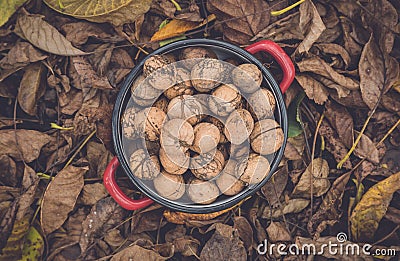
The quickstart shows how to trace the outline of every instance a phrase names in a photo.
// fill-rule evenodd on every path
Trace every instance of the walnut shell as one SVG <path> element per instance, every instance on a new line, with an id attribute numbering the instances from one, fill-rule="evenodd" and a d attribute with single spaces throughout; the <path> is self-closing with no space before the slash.
<path id="1" fill-rule="evenodd" d="M 253 130 L 254 126 L 254 121 L 251 115 L 247 110 L 243 109 L 237 109 L 231 113 L 227 119 L 225 124 L 224 133 L 227 139 L 233 144 L 237 145 L 242 143 L 247 140 Z"/>
<path id="2" fill-rule="evenodd" d="M 161 110 L 155 107 L 149 107 L 151 108 L 147 108 L 143 111 L 148 111 L 147 116 L 147 118 L 145 122 L 145 136 L 147 140 L 153 141 L 158 140 L 161 132 L 161 128 L 166 116 L 166 114 Z"/>
<path id="3" fill-rule="evenodd" d="M 124 111 L 121 122 L 122 126 L 122 131 L 124 136 L 129 139 L 133 139 L 137 138 L 136 132 L 135 121 L 136 113 L 137 113 L 139 109 L 136 107 L 132 107 L 128 108 Z"/>
<path id="4" fill-rule="evenodd" d="M 237 178 L 236 170 L 238 163 L 234 160 L 229 160 L 226 165 L 220 176 L 216 179 L 216 184 L 221 192 L 226 195 L 230 196 L 235 195 L 242 191 L 245 186 L 244 182 Z"/>
<path id="5" fill-rule="evenodd" d="M 175 153 L 167 153 L 171 151 L 166 151 L 161 147 L 159 152 L 159 156 L 161 164 L 168 173 L 172 174 L 179 175 L 183 174 L 188 170 L 190 162 L 190 155 L 189 151 L 184 152 L 179 150 L 175 151 Z"/>
<path id="6" fill-rule="evenodd" d="M 230 143 L 230 147 L 229 151 L 230 155 L 231 158 L 236 160 L 241 159 L 244 157 L 248 157 L 250 153 L 250 141 L 248 140 L 239 145 L 231 144 Z"/>
<path id="7" fill-rule="evenodd" d="M 146 60 L 143 66 L 143 73 L 145 77 L 147 77 L 157 70 L 175 61 L 172 60 L 168 57 L 164 55 L 153 55 Z"/>
<path id="8" fill-rule="evenodd" d="M 256 65 L 252 64 L 242 64 L 238 66 L 232 71 L 232 80 L 235 85 L 236 86 L 242 91 L 246 93 L 252 93 L 256 91 L 260 86 L 262 82 L 262 73 Z"/>
<path id="9" fill-rule="evenodd" d="M 127 138 L 133 139 L 141 137 L 145 134 L 145 138 L 150 141 L 154 141 L 159 139 L 160 131 L 163 122 L 166 116 L 164 112 L 157 108 L 153 107 L 149 107 L 142 110 L 138 112 L 132 114 L 131 110 L 127 110 L 124 115 L 122 124 L 123 132 Z"/>
<path id="10" fill-rule="evenodd" d="M 143 76 L 144 75 L 140 75 L 133 83 L 131 88 L 132 98 L 135 103 L 140 106 L 146 107 L 147 106 L 151 106 L 160 94 L 160 91 L 152 87 L 148 82 Z"/>
<path id="11" fill-rule="evenodd" d="M 194 139 L 194 131 L 192 126 L 186 121 L 182 119 L 171 119 L 163 124 L 161 131 L 160 140 L 161 145 L 167 153 L 174 153 L 173 150 L 177 149 L 186 152 L 193 143 Z"/>
<path id="12" fill-rule="evenodd" d="M 158 175 L 160 171 L 160 164 L 158 159 L 157 156 L 150 156 L 142 149 L 140 149 L 136 151 L 130 156 L 129 164 L 133 174 L 137 177 L 141 179 L 147 180 L 151 180 L 158 176 Z"/>
<path id="13" fill-rule="evenodd" d="M 145 140 L 145 147 L 150 155 L 158 155 L 159 153 L 160 147 L 160 143 L 157 141 L 153 141 Z"/>
<path id="14" fill-rule="evenodd" d="M 194 125 L 204 118 L 203 114 L 204 110 L 202 105 L 195 97 L 187 95 L 184 95 L 173 98 L 168 105 L 168 111 L 167 115 L 169 119 L 179 118 L 187 121 L 192 125 Z"/>
<path id="15" fill-rule="evenodd" d="M 222 144 L 227 143 L 228 141 L 223 132 L 224 130 L 224 124 L 218 119 L 214 117 L 210 116 L 206 118 L 206 121 L 214 125 L 219 129 L 220 135 L 219 143 Z"/>
<path id="16" fill-rule="evenodd" d="M 194 137 L 193 144 L 191 148 L 194 151 L 200 154 L 209 152 L 216 148 L 219 142 L 220 136 L 219 129 L 214 125 L 210 123 L 204 122 L 202 122 L 194 126 Z"/>
<path id="17" fill-rule="evenodd" d="M 211 50 L 200 47 L 189 47 L 184 49 L 183 49 L 181 53 L 180 54 L 180 60 L 184 60 L 183 63 L 185 67 L 189 70 L 191 70 L 195 64 L 199 62 L 200 61 L 195 59 L 209 58 L 216 59 L 217 59 L 217 55 L 212 51 Z"/>
<path id="18" fill-rule="evenodd" d="M 250 106 L 250 111 L 255 119 L 262 120 L 260 119 L 268 118 L 273 116 L 276 105 L 275 97 L 274 96 L 272 92 L 264 88 L 262 88 L 250 95 L 248 102 Z"/>
<path id="19" fill-rule="evenodd" d="M 251 142 L 251 146 L 254 151 L 263 155 L 271 154 L 279 150 L 283 144 L 284 138 L 284 134 L 282 130 L 277 122 L 271 119 L 265 119 L 255 123 L 254 129 L 250 137 Z"/>
<path id="20" fill-rule="evenodd" d="M 174 63 L 169 63 L 172 61 L 163 55 L 155 55 L 148 58 L 145 62 L 143 71 L 146 78 L 151 86 L 158 90 L 162 90 L 163 91 L 172 86 L 176 84 L 177 80 L 176 75 L 177 69 Z"/>
<path id="21" fill-rule="evenodd" d="M 208 92 L 218 86 L 227 79 L 227 69 L 223 62 L 215 59 L 204 59 L 199 62 L 195 65 L 193 67 L 191 71 L 191 81 L 193 86 L 197 91 L 202 92 Z"/>
<path id="22" fill-rule="evenodd" d="M 158 99 L 152 106 L 157 108 L 164 112 L 165 113 L 167 113 L 167 110 L 169 102 L 167 98 L 163 96 L 160 96 Z"/>
<path id="23" fill-rule="evenodd" d="M 220 193 L 218 188 L 213 181 L 206 181 L 194 178 L 189 182 L 189 185 L 187 189 L 187 193 L 189 197 L 193 202 L 201 204 L 209 204 L 215 201 L 219 195 Z"/>
<path id="24" fill-rule="evenodd" d="M 215 153 L 206 153 L 195 156 L 191 158 L 190 167 L 192 173 L 196 178 L 204 180 L 210 180 L 218 176 L 224 167 L 225 161 L 223 154 L 218 150 L 216 150 Z"/>
<path id="25" fill-rule="evenodd" d="M 240 166 L 239 169 L 244 169 L 243 173 L 241 174 L 240 179 L 242 181 L 246 184 L 256 184 L 262 181 L 269 173 L 270 169 L 270 165 L 268 160 L 264 157 L 260 155 L 253 153 L 251 153 L 248 159 L 244 159 L 242 162 L 238 162 Z"/>
<path id="26" fill-rule="evenodd" d="M 191 95 L 195 92 L 194 91 L 191 85 L 190 76 L 190 72 L 187 70 L 183 68 L 177 68 L 176 75 L 176 84 L 173 86 L 164 91 L 164 95 L 170 100 L 178 96 L 183 95 Z"/>
<path id="27" fill-rule="evenodd" d="M 153 182 L 154 182 L 154 187 L 158 194 L 161 196 L 171 200 L 176 200 L 182 197 L 185 193 L 185 183 L 183 177 L 180 175 L 175 175 L 165 172 L 167 171 L 162 171 L 161 174 L 156 177 Z"/>
<path id="28" fill-rule="evenodd" d="M 238 107 L 241 101 L 241 96 L 237 88 L 233 85 L 227 84 L 223 84 L 212 91 L 212 96 L 208 99 L 209 109 L 215 114 L 223 117 L 227 116 L 234 110 Z"/>

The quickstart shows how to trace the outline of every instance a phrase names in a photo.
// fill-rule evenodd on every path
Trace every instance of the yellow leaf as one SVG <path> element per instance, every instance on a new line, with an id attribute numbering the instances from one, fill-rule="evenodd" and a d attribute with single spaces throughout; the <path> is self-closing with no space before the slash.
<path id="1" fill-rule="evenodd" d="M 372 239 L 379 225 L 379 223 L 385 214 L 393 196 L 393 193 L 400 189 L 400 171 L 383 180 L 372 187 L 366 192 L 354 209 L 350 218 L 352 235 L 356 241 L 361 240 L 365 241 Z"/>
<path id="2" fill-rule="evenodd" d="M 27 0 L 2 0 L 0 3 L 0 26 L 3 26 L 15 12 L 18 8 L 22 6 Z"/>
<path id="3" fill-rule="evenodd" d="M 172 21 L 158 31 L 152 36 L 151 41 L 159 41 L 178 36 L 186 32 L 195 28 L 196 28 L 197 24 L 196 22 L 187 21 L 181 20 L 172 20 Z"/>
<path id="4" fill-rule="evenodd" d="M 108 22 L 116 26 L 135 21 L 137 17 L 147 12 L 150 8 L 152 0 L 102 0 L 104 1 L 96 0 L 45 0 L 44 2 L 53 9 L 63 14 L 90 21 L 99 23 Z"/>
<path id="5" fill-rule="evenodd" d="M 20 220 L 16 221 L 13 226 L 13 228 L 11 234 L 8 239 L 6 245 L 2 250 L 2 254 L 0 254 L 0 260 L 13 260 L 17 259 L 22 256 L 21 255 L 22 246 L 24 237 L 29 227 L 30 223 L 29 224 L 30 217 L 31 216 L 27 215 L 25 217 Z"/>
<path id="6" fill-rule="evenodd" d="M 44 244 L 44 243 L 43 239 L 41 235 L 34 227 L 30 227 L 27 234 L 25 238 L 24 245 L 22 251 L 22 257 L 19 261 L 39 260 L 43 252 Z"/>

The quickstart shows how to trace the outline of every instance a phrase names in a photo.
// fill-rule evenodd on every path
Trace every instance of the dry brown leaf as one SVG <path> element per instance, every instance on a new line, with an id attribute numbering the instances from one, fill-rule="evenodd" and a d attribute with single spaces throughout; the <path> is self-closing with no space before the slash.
<path id="1" fill-rule="evenodd" d="M 363 100 L 371 110 L 380 100 L 381 92 L 386 93 L 392 85 L 397 80 L 399 73 L 399 67 L 396 59 L 384 53 L 376 43 L 374 35 L 372 33 L 370 39 L 364 47 L 360 59 L 359 68 L 360 80 L 360 87 Z"/>
<path id="2" fill-rule="evenodd" d="M 356 81 L 337 72 L 327 63 L 319 57 L 313 57 L 309 58 L 306 58 L 296 64 L 299 68 L 300 72 L 310 72 L 321 75 L 329 79 L 350 90 L 356 90 L 360 88 L 360 84 Z"/>
<path id="3" fill-rule="evenodd" d="M 192 256 L 197 255 L 198 249 L 201 246 L 200 241 L 191 236 L 183 236 L 185 237 L 178 238 L 173 241 L 174 250 L 184 256 Z"/>
<path id="4" fill-rule="evenodd" d="M 179 20 L 173 19 L 175 20 L 170 21 L 168 24 L 163 27 L 153 35 L 150 41 L 154 42 L 163 40 L 175 37 L 195 28 L 196 28 L 198 23 L 189 21 Z"/>
<path id="5" fill-rule="evenodd" d="M 132 233 L 140 233 L 144 232 L 155 231 L 163 227 L 167 223 L 164 219 L 163 221 L 162 213 L 162 209 L 157 209 L 150 211 L 147 209 L 144 211 L 138 212 L 133 215 L 132 218 L 131 225 L 131 229 Z"/>
<path id="6" fill-rule="evenodd" d="M 298 196 L 310 198 L 311 194 L 311 180 L 313 180 L 313 190 L 312 188 L 313 196 L 318 197 L 323 195 L 329 190 L 330 184 L 329 180 L 327 178 L 329 174 L 329 168 L 328 164 L 326 160 L 321 158 L 316 158 L 309 164 L 304 173 L 303 173 L 292 194 L 294 196 Z"/>
<path id="7" fill-rule="evenodd" d="M 297 199 L 291 199 L 287 202 L 285 202 L 283 206 L 278 209 L 272 209 L 266 208 L 262 214 L 262 218 L 278 218 L 285 214 L 298 213 L 302 211 L 304 209 L 309 205 L 310 201 L 309 199 L 295 198 Z"/>
<path id="8" fill-rule="evenodd" d="M 326 54 L 335 55 L 339 55 L 343 61 L 345 66 L 344 65 L 345 70 L 349 65 L 351 62 L 351 58 L 349 54 L 345 48 L 340 45 L 332 43 L 319 43 L 314 45 L 321 51 Z"/>
<path id="9" fill-rule="evenodd" d="M 339 137 L 346 147 L 349 148 L 353 145 L 354 139 L 354 132 L 353 127 L 354 129 L 353 119 L 347 109 L 343 106 L 331 101 L 329 101 L 326 105 L 325 115 L 331 125 L 336 131 Z"/>
<path id="10" fill-rule="evenodd" d="M 115 254 L 111 259 L 111 261 L 116 261 L 137 260 L 142 260 L 163 261 L 167 259 L 168 259 L 168 257 L 164 257 L 155 251 L 144 248 L 137 245 L 133 245 L 122 250 Z"/>
<path id="11" fill-rule="evenodd" d="M 400 210 L 393 207 L 388 207 L 387 212 L 385 214 L 384 218 L 385 218 L 398 225 L 400 225 Z"/>
<path id="12" fill-rule="evenodd" d="M 269 240 L 274 243 L 276 242 L 283 241 L 292 241 L 291 236 L 284 223 L 280 222 L 274 222 L 272 221 L 268 227 L 266 229 L 268 236 Z"/>
<path id="13" fill-rule="evenodd" d="M 296 52 L 300 53 L 308 52 L 311 47 L 319 38 L 326 28 L 315 6 L 311 0 L 307 0 L 302 4 L 301 4 L 299 9 L 300 15 L 300 19 L 299 26 L 300 30 L 305 37 L 303 41 L 299 45 L 296 50 Z"/>
<path id="14" fill-rule="evenodd" d="M 313 73 L 313 78 L 318 81 L 324 86 L 330 89 L 335 89 L 337 93 L 333 93 L 333 95 L 337 95 L 339 98 L 343 98 L 348 96 L 351 92 L 350 90 L 345 88 L 333 81 L 320 75 L 314 74 Z M 330 91 L 330 95 L 332 96 L 332 91 Z"/>
<path id="15" fill-rule="evenodd" d="M 16 163 L 15 163 L 13 159 L 6 155 L 0 155 L 0 169 L 2 170 L 0 173 L 0 178 L 2 185 L 11 186 L 16 187 L 20 178 L 17 175 Z"/>
<path id="16" fill-rule="evenodd" d="M 19 104 L 24 111 L 30 115 L 34 116 L 37 112 L 37 105 L 38 101 L 43 95 L 45 91 L 45 86 L 43 83 L 43 78 L 45 71 L 45 67 L 40 63 L 36 63 L 27 67 L 21 81 L 18 93 L 17 99 Z"/>
<path id="17" fill-rule="evenodd" d="M 304 74 L 296 74 L 295 78 L 302 87 L 306 93 L 307 97 L 313 100 L 318 104 L 322 105 L 323 104 L 328 100 L 328 96 L 329 94 L 325 87 L 318 81 L 316 80 L 312 77 L 308 75 Z"/>
<path id="18" fill-rule="evenodd" d="M 98 201 L 92 208 L 90 213 L 87 216 L 82 224 L 83 229 L 82 233 L 80 237 L 79 244 L 84 257 L 88 247 L 95 239 L 106 233 L 123 219 L 125 212 L 111 197 L 107 197 Z"/>
<path id="19" fill-rule="evenodd" d="M 361 138 L 354 151 L 354 153 L 357 157 L 362 158 L 362 159 L 367 157 L 370 161 L 376 164 L 378 164 L 380 160 L 379 156 L 379 152 L 376 146 L 372 140 L 366 135 L 362 134 Z M 360 133 L 361 132 L 355 131 L 354 134 L 354 138 L 356 138 Z"/>
<path id="20" fill-rule="evenodd" d="M 288 171 L 287 166 L 284 166 L 275 172 L 267 182 L 261 189 L 262 194 L 265 196 L 270 206 L 275 207 L 278 203 L 279 205 L 279 199 L 283 192 L 287 184 L 288 178 Z"/>
<path id="21" fill-rule="evenodd" d="M 209 0 L 207 3 L 207 9 L 216 15 L 218 21 L 225 21 L 223 24 L 223 33 L 226 40 L 239 44 L 247 44 L 249 40 L 263 29 L 269 24 L 270 14 L 269 6 L 265 1 L 261 0 L 248 1 L 244 0 Z"/>
<path id="22" fill-rule="evenodd" d="M 352 212 L 350 219 L 351 225 L 351 232 L 356 241 L 361 241 L 365 242 L 373 239 L 374 234 L 378 227 L 381 220 L 385 214 L 393 196 L 393 193 L 400 189 L 400 172 L 399 172 L 379 182 L 369 189 L 363 196 Z"/>
<path id="23" fill-rule="evenodd" d="M 206 261 L 222 260 L 241 261 L 241 260 L 246 261 L 247 259 L 247 255 L 243 243 L 239 238 L 237 230 L 230 226 L 220 223 L 216 223 L 210 227 L 207 231 L 215 229 L 214 233 L 204 246 L 202 250 L 200 255 L 200 259 Z"/>
<path id="24" fill-rule="evenodd" d="M 21 14 L 18 17 L 15 29 L 15 33 L 17 33 L 21 38 L 25 39 L 38 48 L 45 51 L 50 53 L 64 56 L 85 55 L 86 53 L 72 46 L 72 44 L 55 28 L 45 21 L 41 15 Z"/>
<path id="25" fill-rule="evenodd" d="M 37 189 L 39 182 L 39 178 L 35 171 L 30 167 L 26 165 L 24 167 L 24 174 L 22 183 L 23 191 L 24 191 L 18 199 L 18 210 L 16 214 L 16 219 L 19 220 L 26 216 L 27 213 L 29 213 L 31 204 L 32 204 L 35 198 L 36 189 Z"/>
<path id="26" fill-rule="evenodd" d="M 9 51 L 0 62 L 0 68 L 7 70 L 14 70 L 28 65 L 28 64 L 36 62 L 47 58 L 47 56 L 35 48 L 28 42 L 17 42 Z"/>
<path id="27" fill-rule="evenodd" d="M 73 45 L 78 46 L 82 45 L 86 43 L 90 37 L 104 41 L 109 41 L 116 42 L 123 41 L 122 37 L 117 35 L 111 28 L 111 26 L 103 25 L 99 25 L 83 21 L 78 21 L 80 22 L 76 22 L 65 24 L 61 28 L 63 32 L 64 30 L 66 39 L 72 43 Z M 114 34 L 107 33 L 109 32 L 114 33 Z M 104 30 L 108 28 L 110 30 Z"/>
<path id="28" fill-rule="evenodd" d="M 86 88 L 109 89 L 113 89 L 108 80 L 107 77 L 103 76 L 99 76 L 94 70 L 92 66 L 85 58 L 81 56 L 76 56 L 78 57 L 72 57 L 72 62 L 75 69 L 80 78 L 81 88 Z"/>
<path id="29" fill-rule="evenodd" d="M 239 237 L 243 242 L 247 251 L 250 251 L 254 241 L 253 229 L 249 222 L 245 217 L 241 216 L 235 216 L 234 219 L 234 229 L 237 229 L 239 236 Z"/>
<path id="30" fill-rule="evenodd" d="M 108 193 L 103 184 L 104 183 L 96 183 L 92 184 L 88 184 L 83 187 L 82 194 L 80 199 L 83 205 L 93 205 L 97 203 L 100 199 L 105 198 L 108 194 Z"/>
<path id="31" fill-rule="evenodd" d="M 351 171 L 337 178 L 332 185 L 330 189 L 316 213 L 311 218 L 307 225 L 308 230 L 311 235 L 314 235 L 314 239 L 319 238 L 321 231 L 322 233 L 329 224 L 331 226 L 338 222 L 342 213 L 340 209 L 342 202 L 343 195 L 345 190 L 345 187 L 349 180 L 351 173 Z"/>
<path id="32" fill-rule="evenodd" d="M 19 161 L 23 160 L 29 163 L 38 158 L 40 154 L 42 147 L 54 139 L 48 135 L 38 131 L 32 130 L 21 129 L 17 130 L 7 129 L 9 130 L 0 130 L 0 149 L 1 153 L 9 156 L 13 158 L 14 160 Z M 18 144 L 16 141 L 17 138 Z"/>
<path id="33" fill-rule="evenodd" d="M 60 227 L 68 217 L 68 215 L 73 209 L 84 184 L 84 175 L 88 169 L 87 167 L 75 167 L 70 165 L 58 173 L 55 177 L 49 184 L 44 194 L 41 207 L 41 223 L 44 233 L 47 235 Z"/>

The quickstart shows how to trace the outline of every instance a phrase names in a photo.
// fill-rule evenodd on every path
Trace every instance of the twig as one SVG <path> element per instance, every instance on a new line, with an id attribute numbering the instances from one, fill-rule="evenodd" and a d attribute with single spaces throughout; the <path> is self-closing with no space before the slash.
<path id="1" fill-rule="evenodd" d="M 304 2 L 305 2 L 305 0 L 301 0 L 283 9 L 276 11 L 271 11 L 271 15 L 274 16 L 278 16 L 283 14 L 287 12 Z"/>
<path id="2" fill-rule="evenodd" d="M 89 134 L 89 135 L 78 148 L 72 156 L 65 165 L 63 169 L 64 169 L 70 165 L 73 160 L 86 144 L 93 136 L 96 132 L 96 130 L 93 131 L 93 132 Z"/>

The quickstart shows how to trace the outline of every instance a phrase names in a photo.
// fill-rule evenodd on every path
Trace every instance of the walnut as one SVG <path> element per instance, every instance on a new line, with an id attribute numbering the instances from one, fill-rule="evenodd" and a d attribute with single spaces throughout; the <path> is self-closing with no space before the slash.
<path id="1" fill-rule="evenodd" d="M 209 204 L 215 201 L 219 195 L 220 193 L 218 188 L 213 181 L 206 181 L 194 178 L 189 182 L 188 190 L 187 188 L 187 193 L 189 197 L 193 202 L 201 204 Z"/>
<path id="2" fill-rule="evenodd" d="M 191 158 L 190 167 L 192 174 L 199 179 L 206 180 L 210 180 L 218 176 L 224 167 L 225 161 L 223 154 L 218 150 L 216 150 L 215 153 L 206 153 L 195 156 Z"/>
<path id="3" fill-rule="evenodd" d="M 237 145 L 243 143 L 250 135 L 253 130 L 254 125 L 254 121 L 251 115 L 247 110 L 243 109 L 237 109 L 230 114 L 226 121 L 225 126 L 224 133 L 228 140 L 233 144 Z"/>
<path id="4" fill-rule="evenodd" d="M 167 115 L 169 119 L 180 118 L 188 121 L 192 126 L 199 122 L 204 117 L 203 112 L 204 110 L 202 105 L 196 98 L 195 96 L 184 95 L 173 98 L 170 102 L 168 106 L 168 111 Z"/>
<path id="5" fill-rule="evenodd" d="M 180 59 L 185 61 L 183 61 L 183 62 L 185 66 L 188 70 L 191 70 L 195 64 L 199 62 L 201 60 L 195 60 L 197 59 L 208 58 L 217 59 L 217 55 L 212 51 L 211 50 L 199 47 L 189 47 L 184 49 L 183 49 L 180 55 Z"/>
<path id="6" fill-rule="evenodd" d="M 137 105 L 145 107 L 146 106 L 150 106 L 154 103 L 161 93 L 160 92 L 160 91 L 152 87 L 148 82 L 143 76 L 144 75 L 140 75 L 133 83 L 131 88 L 132 98 L 133 100 Z"/>
<path id="7" fill-rule="evenodd" d="M 227 69 L 223 62 L 215 59 L 204 59 L 199 62 L 195 65 L 193 67 L 191 71 L 191 81 L 193 86 L 197 91 L 202 92 L 208 92 L 218 86 L 227 79 Z"/>
<path id="8" fill-rule="evenodd" d="M 260 183 L 269 173 L 270 169 L 270 165 L 267 159 L 264 157 L 260 155 L 253 153 L 251 154 L 250 154 L 248 159 L 244 159 L 240 162 L 238 163 L 239 165 L 238 169 L 240 174 L 240 180 L 244 182 L 246 184 L 253 184 Z"/>
<path id="9" fill-rule="evenodd" d="M 175 152 L 173 153 L 167 153 L 172 151 L 168 150 L 167 152 L 162 146 L 159 151 L 160 155 L 159 156 L 161 164 L 168 173 L 173 174 L 179 175 L 183 174 L 188 170 L 190 162 L 190 155 L 189 151 L 184 152 L 180 150 L 173 151 Z"/>
<path id="10" fill-rule="evenodd" d="M 182 151 L 186 152 L 193 143 L 194 139 L 194 131 L 192 126 L 186 121 L 182 119 L 171 119 L 163 124 L 161 131 L 160 140 L 161 146 L 163 146 L 164 150 L 169 153 L 175 153 L 174 149 L 178 149 Z"/>
<path id="11" fill-rule="evenodd" d="M 223 84 L 212 91 L 212 96 L 210 97 L 208 102 L 210 110 L 217 115 L 225 117 L 227 116 L 234 110 L 238 107 L 241 101 L 241 96 L 237 88 L 233 85 L 227 84 Z"/>
<path id="12" fill-rule="evenodd" d="M 220 137 L 219 129 L 214 125 L 210 123 L 203 122 L 196 125 L 195 124 L 194 131 L 194 140 L 191 149 L 199 154 L 209 152 L 217 147 Z"/>
<path id="13" fill-rule="evenodd" d="M 130 157 L 129 163 L 133 174 L 137 177 L 141 179 L 147 180 L 151 180 L 155 178 L 159 174 L 160 170 L 160 164 L 158 159 L 157 156 L 149 156 L 143 149 L 139 149 L 134 152 Z"/>
<path id="14" fill-rule="evenodd" d="M 122 123 L 121 121 L 122 127 L 122 131 L 124 136 L 129 139 L 133 139 L 137 138 L 136 128 L 135 123 L 135 118 L 136 114 L 140 109 L 136 107 L 130 107 L 125 110 L 122 117 Z"/>
<path id="15" fill-rule="evenodd" d="M 147 112 L 147 117 L 145 121 L 145 136 L 147 140 L 154 141 L 159 139 L 160 134 L 162 125 L 165 119 L 166 115 L 164 112 L 159 109 L 155 107 L 150 107 L 143 110 Z"/>
<path id="16" fill-rule="evenodd" d="M 173 86 L 164 91 L 164 95 L 170 100 L 178 96 L 183 95 L 191 95 L 195 92 L 194 91 L 191 85 L 190 76 L 190 72 L 183 68 L 177 68 L 176 75 L 176 84 Z"/>
<path id="17" fill-rule="evenodd" d="M 149 84 L 153 87 L 158 90 L 162 90 L 163 91 L 172 86 L 175 85 L 177 79 L 176 77 L 177 71 L 176 67 L 174 63 L 170 63 L 171 61 L 169 58 L 162 55 L 154 55 L 149 58 L 145 61 L 144 66 L 143 72 L 147 79 Z"/>
<path id="18" fill-rule="evenodd" d="M 255 123 L 254 129 L 250 137 L 251 142 L 251 146 L 254 151 L 263 155 L 271 154 L 279 150 L 283 144 L 284 138 L 284 134 L 282 130 L 277 122 L 271 119 L 265 119 Z"/>
<path id="19" fill-rule="evenodd" d="M 131 110 L 126 111 L 124 115 L 122 124 L 123 132 L 127 138 L 133 139 L 141 137 L 145 134 L 145 138 L 150 141 L 154 141 L 159 139 L 160 131 L 163 122 L 166 116 L 164 112 L 157 108 L 153 107 L 149 107 L 135 113 L 131 113 Z"/>
<path id="20" fill-rule="evenodd" d="M 223 132 L 224 130 L 224 124 L 218 119 L 214 117 L 210 116 L 206 118 L 206 121 L 214 125 L 219 129 L 220 135 L 219 143 L 222 144 L 227 143 L 228 141 Z"/>
<path id="21" fill-rule="evenodd" d="M 244 182 L 237 178 L 237 169 L 238 165 L 237 161 L 233 160 L 229 160 L 226 165 L 221 174 L 216 180 L 216 184 L 221 192 L 226 195 L 230 196 L 235 195 L 242 191 L 245 186 Z"/>
<path id="22" fill-rule="evenodd" d="M 167 98 L 163 96 L 160 96 L 158 99 L 152 106 L 157 108 L 164 112 L 165 113 L 167 113 L 167 110 L 169 102 Z"/>
<path id="23" fill-rule="evenodd" d="M 183 177 L 180 175 L 174 175 L 169 173 L 165 171 L 162 171 L 161 174 L 156 177 L 153 182 L 154 182 L 154 187 L 158 194 L 161 196 L 171 200 L 176 200 L 182 197 L 185 193 L 185 183 Z"/>
<path id="24" fill-rule="evenodd" d="M 171 57 L 168 57 L 164 55 L 153 55 L 146 60 L 143 66 L 143 73 L 145 77 L 147 77 L 151 75 L 152 73 L 161 68 L 166 66 L 172 62 L 175 62 L 169 58 Z"/>
<path id="25" fill-rule="evenodd" d="M 252 93 L 256 91 L 260 86 L 262 82 L 262 73 L 256 65 L 252 64 L 249 64 L 245 63 L 247 64 L 242 64 L 236 67 L 232 72 L 232 80 L 235 85 L 236 86 L 242 91 L 246 93 Z"/>
<path id="26" fill-rule="evenodd" d="M 153 141 L 145 140 L 145 147 L 150 155 L 158 155 L 159 153 L 160 147 L 160 143 L 157 141 Z"/>
<path id="27" fill-rule="evenodd" d="M 255 119 L 261 120 L 262 119 L 272 117 L 276 106 L 276 103 L 275 98 L 272 92 L 264 88 L 262 88 L 250 95 L 248 102 L 250 106 L 250 111 Z"/>

